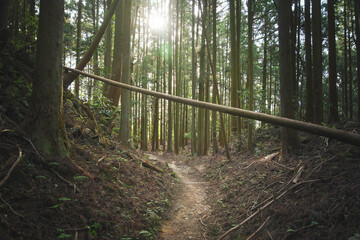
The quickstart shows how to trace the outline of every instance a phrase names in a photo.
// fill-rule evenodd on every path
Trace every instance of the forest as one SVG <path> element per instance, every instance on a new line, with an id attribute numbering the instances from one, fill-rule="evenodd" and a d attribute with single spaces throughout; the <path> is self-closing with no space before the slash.
<path id="1" fill-rule="evenodd" d="M 360 239 L 360 1 L 356 0 L 113 0 L 2 0 L 0 7 L 0 239 L 218 239 Z"/>

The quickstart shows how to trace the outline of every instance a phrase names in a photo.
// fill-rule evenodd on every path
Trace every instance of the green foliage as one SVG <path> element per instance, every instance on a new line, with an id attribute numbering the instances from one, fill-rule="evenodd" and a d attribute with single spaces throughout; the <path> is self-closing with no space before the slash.
<path id="1" fill-rule="evenodd" d="M 89 178 L 85 176 L 78 175 L 73 177 L 75 178 L 73 179 L 78 180 L 83 180 Z"/>
<path id="2" fill-rule="evenodd" d="M 84 226 L 89 230 L 89 231 L 91 235 L 96 236 L 98 235 L 97 230 L 98 229 L 102 226 L 101 225 L 99 222 L 95 222 L 91 225 Z"/>
<path id="3" fill-rule="evenodd" d="M 353 233 L 355 234 L 347 239 L 348 240 L 360 240 L 360 234 L 358 233 Z"/>
<path id="4" fill-rule="evenodd" d="M 69 238 L 73 237 L 69 234 L 61 233 L 63 234 L 61 234 L 56 238 L 62 239 Z"/>
<path id="5" fill-rule="evenodd" d="M 150 232 L 146 230 L 143 230 L 139 232 L 139 237 L 140 235 L 141 239 L 154 239 L 154 237 L 153 233 Z"/>

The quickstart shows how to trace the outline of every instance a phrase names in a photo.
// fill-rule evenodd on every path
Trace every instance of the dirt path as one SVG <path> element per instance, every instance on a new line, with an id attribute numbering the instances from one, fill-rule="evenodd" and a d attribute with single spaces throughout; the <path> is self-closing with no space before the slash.
<path id="1" fill-rule="evenodd" d="M 211 207 L 206 204 L 206 194 L 207 182 L 203 182 L 199 180 L 199 169 L 195 169 L 173 159 L 173 157 L 168 158 L 161 155 L 155 156 L 159 161 L 166 161 L 176 174 L 180 181 L 180 185 L 179 190 L 174 197 L 175 200 L 172 209 L 169 220 L 164 220 L 159 240 L 171 240 L 175 239 L 179 240 L 192 239 L 205 239 L 205 228 L 201 221 L 202 219 L 206 217 Z"/>

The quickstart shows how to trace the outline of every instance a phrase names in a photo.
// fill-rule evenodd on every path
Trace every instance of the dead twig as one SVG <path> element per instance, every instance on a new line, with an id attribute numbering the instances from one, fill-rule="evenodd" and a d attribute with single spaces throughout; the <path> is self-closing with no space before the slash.
<path id="1" fill-rule="evenodd" d="M 141 162 L 142 166 L 143 166 L 152 170 L 160 173 L 164 173 L 164 170 L 161 169 L 156 167 L 156 166 L 153 165 L 143 160 L 139 159 Z"/>
<path id="2" fill-rule="evenodd" d="M 293 171 L 294 169 L 295 168 L 291 168 L 277 162 L 277 161 L 273 161 L 271 162 L 281 167 L 288 169 L 289 171 Z"/>
<path id="3" fill-rule="evenodd" d="M 266 231 L 269 236 L 271 240 L 273 240 L 273 239 L 269 231 L 267 229 Z"/>
<path id="4" fill-rule="evenodd" d="M 313 172 L 319 168 L 324 164 L 328 162 L 333 160 L 334 159 L 340 155 L 337 155 L 339 154 L 335 155 L 328 159 L 320 163 L 314 168 L 312 170 L 307 176 L 306 178 L 307 178 L 312 175 Z"/>
<path id="5" fill-rule="evenodd" d="M 207 226 L 203 221 L 203 218 L 206 217 L 208 217 L 207 213 L 206 215 L 205 215 L 200 218 L 200 222 L 204 227 L 208 227 Z"/>
<path id="6" fill-rule="evenodd" d="M 22 138 L 29 142 L 32 147 L 43 164 L 45 164 L 45 162 L 43 158 L 32 142 L 31 140 L 25 137 Z"/>
<path id="7" fill-rule="evenodd" d="M 6 182 L 15 168 L 19 163 L 22 157 L 22 151 L 19 147 L 19 154 L 17 159 L 13 164 L 2 181 L 0 183 L 0 187 L 2 187 Z"/>
<path id="8" fill-rule="evenodd" d="M 265 205 L 260 208 L 255 212 L 248 217 L 239 224 L 230 229 L 218 238 L 216 239 L 218 240 L 222 240 L 222 239 L 233 231 L 239 228 L 243 225 L 249 221 L 257 215 L 262 211 L 268 207 L 273 203 L 281 198 L 285 195 L 291 190 L 302 184 L 310 182 L 312 182 L 315 180 L 309 180 L 307 181 L 303 181 L 293 185 L 286 190 L 285 190 L 280 194 L 278 196 L 274 197 L 270 200 Z M 290 183 L 292 181 L 291 179 Z"/>
<path id="9" fill-rule="evenodd" d="M 20 217 L 24 217 L 25 216 L 21 214 L 16 212 L 9 203 L 4 200 L 4 199 L 0 197 L 0 200 L 5 203 L 14 214 Z"/>
<path id="10" fill-rule="evenodd" d="M 86 176 L 92 180 L 94 180 L 95 177 L 90 173 L 80 166 L 78 165 L 74 162 L 72 162 L 73 167 L 78 170 L 82 174 Z"/>
<path id="11" fill-rule="evenodd" d="M 69 184 L 70 186 L 74 187 L 74 194 L 76 191 L 76 189 L 79 193 L 80 191 L 75 184 L 62 177 L 59 173 L 52 169 L 51 170 L 52 172 L 62 180 Z"/>
<path id="12" fill-rule="evenodd" d="M 298 170 L 296 174 L 291 178 L 291 180 L 286 183 L 278 192 L 279 193 L 285 189 L 291 182 L 294 182 L 295 184 L 294 180 L 300 176 L 298 176 L 299 172 L 301 175 L 302 170 L 303 172 L 304 167 L 305 166 L 301 165 Z M 301 160 L 299 164 L 300 166 L 301 162 Z"/>
<path id="13" fill-rule="evenodd" d="M 251 239 L 263 228 L 270 218 L 270 216 L 268 216 L 266 220 L 262 223 L 258 229 L 247 238 L 247 240 L 250 240 Z"/>
<path id="14" fill-rule="evenodd" d="M 274 152 L 276 153 L 273 153 L 264 157 L 260 158 L 260 159 L 255 161 L 251 163 L 246 167 L 243 169 L 246 169 L 250 167 L 252 165 L 256 163 L 260 163 L 272 160 L 273 158 L 279 154 L 279 152 Z"/>
<path id="15" fill-rule="evenodd" d="M 101 157 L 97 162 L 96 165 L 97 167 L 99 163 L 104 160 L 106 156 Z"/>

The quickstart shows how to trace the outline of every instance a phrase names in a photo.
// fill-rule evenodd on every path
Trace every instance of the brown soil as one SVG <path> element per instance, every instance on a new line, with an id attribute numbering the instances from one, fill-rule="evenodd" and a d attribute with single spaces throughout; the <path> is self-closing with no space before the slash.
<path id="1" fill-rule="evenodd" d="M 230 162 L 221 154 L 209 157 L 198 158 L 194 161 L 187 161 L 191 166 L 202 165 L 205 169 L 201 176 L 209 181 L 208 190 L 208 203 L 213 210 L 210 218 L 204 222 L 207 226 L 207 239 L 216 239 L 230 229 L 245 221 L 249 217 L 255 213 L 254 217 L 227 235 L 224 239 L 256 239 L 335 239 L 360 240 L 360 149 L 354 146 L 306 134 L 300 133 L 301 142 L 297 149 L 293 149 L 293 154 L 279 161 L 278 156 L 271 158 L 265 158 L 278 150 L 277 140 L 273 141 L 277 129 L 271 128 L 267 130 L 258 130 L 255 134 L 255 144 L 253 153 L 243 152 L 232 154 L 233 158 Z M 350 130 L 359 132 L 359 129 L 346 129 Z"/>
<path id="2" fill-rule="evenodd" d="M 207 186 L 207 182 L 202 181 L 199 177 L 201 174 L 198 168 L 193 168 L 183 164 L 182 161 L 183 157 L 170 154 L 165 154 L 161 155 L 159 154 L 155 156 L 161 161 L 167 163 L 174 172 L 179 180 L 179 185 L 178 190 L 175 194 L 171 213 L 169 214 L 168 219 L 163 222 L 161 233 L 159 237 L 160 240 L 170 240 L 177 239 L 181 240 L 190 239 L 205 239 L 205 234 L 206 230 L 202 219 L 208 215 L 210 211 L 210 207 L 206 204 L 207 192 L 206 194 Z"/>
<path id="3" fill-rule="evenodd" d="M 0 97 L 0 183 L 0 240 L 75 239 L 81 240 L 92 239 L 117 239 L 121 240 L 140 239 L 155 239 L 161 225 L 162 218 L 168 210 L 175 180 L 169 167 L 157 161 L 150 161 L 144 153 L 125 148 L 110 136 L 107 121 L 111 116 L 91 110 L 87 103 L 74 98 L 70 93 L 65 94 L 64 103 L 65 122 L 71 145 L 71 158 L 47 157 L 38 152 L 24 132 L 21 124 L 25 119 L 29 98 L 29 86 L 32 67 L 28 66 L 23 53 L 15 53 L 13 58 L 0 55 Z M 18 158 L 20 163 L 12 168 Z M 153 168 L 144 163 L 150 163 Z M 21 151 L 22 157 L 18 157 Z"/>

